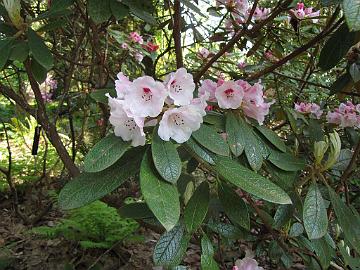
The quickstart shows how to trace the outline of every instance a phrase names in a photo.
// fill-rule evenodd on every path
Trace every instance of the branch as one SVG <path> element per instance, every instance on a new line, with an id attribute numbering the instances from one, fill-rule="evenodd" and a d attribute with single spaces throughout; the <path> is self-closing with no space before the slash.
<path id="1" fill-rule="evenodd" d="M 334 30 L 338 27 L 343 20 L 343 18 L 341 18 L 330 28 L 325 28 L 322 32 L 307 43 L 294 51 L 271 66 L 270 66 L 259 72 L 252 75 L 247 79 L 251 80 L 255 80 L 267 74 L 272 72 L 278 68 L 285 64 L 292 59 L 303 53 L 313 46 L 319 42 Z"/>
<path id="2" fill-rule="evenodd" d="M 249 31 L 247 30 L 247 26 L 249 22 L 250 23 L 252 15 L 251 17 L 250 15 L 246 23 L 242 29 L 238 31 L 226 45 L 207 62 L 194 77 L 195 84 L 199 82 L 201 78 L 212 65 L 214 63 L 229 50 L 244 36 L 244 34 L 250 35 L 257 32 L 270 22 L 278 15 L 284 10 L 283 6 L 287 7 L 288 6 L 293 2 L 290 0 L 286 0 L 283 5 L 279 4 L 277 9 L 275 9 L 273 13 L 265 20 L 257 24 Z M 252 8 L 252 13 L 254 9 L 255 8 Z M 254 6 L 257 3 L 255 2 Z"/>
<path id="3" fill-rule="evenodd" d="M 80 172 L 79 170 L 68 153 L 56 129 L 56 126 L 52 123 L 50 121 L 46 112 L 46 110 L 39 86 L 32 73 L 30 65 L 30 62 L 27 61 L 25 64 L 25 68 L 29 79 L 32 90 L 33 90 L 38 107 L 38 112 L 37 110 L 36 118 L 44 129 L 50 141 L 55 148 L 61 159 L 72 177 L 77 176 Z"/>
<path id="4" fill-rule="evenodd" d="M 177 68 L 180 68 L 184 66 L 182 53 L 181 40 L 181 10 L 180 1 L 178 0 L 174 0 L 174 7 L 173 24 L 173 28 L 174 34 L 173 34 L 175 46 L 176 62 Z"/>

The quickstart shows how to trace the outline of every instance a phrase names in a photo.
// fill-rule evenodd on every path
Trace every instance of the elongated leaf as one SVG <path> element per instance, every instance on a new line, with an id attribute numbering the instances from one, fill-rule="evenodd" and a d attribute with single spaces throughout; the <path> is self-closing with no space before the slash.
<path id="1" fill-rule="evenodd" d="M 241 131 L 241 128 L 239 122 L 233 113 L 228 113 L 226 116 L 226 126 L 227 140 L 230 147 L 231 152 L 237 157 L 238 157 L 243 153 L 245 146 L 245 140 L 244 135 Z"/>
<path id="2" fill-rule="evenodd" d="M 34 31 L 30 28 L 28 30 L 28 42 L 30 51 L 32 54 L 35 60 L 47 70 L 50 70 L 53 66 L 54 62 L 53 57 L 49 49 L 45 44 L 41 37 Z"/>
<path id="3" fill-rule="evenodd" d="M 161 176 L 167 181 L 171 183 L 176 183 L 181 174 L 181 161 L 179 155 L 175 146 L 171 141 L 164 141 L 159 137 L 157 133 L 157 129 L 156 128 L 153 137 L 152 145 L 151 150 L 152 148 L 152 155 L 155 167 Z"/>
<path id="4" fill-rule="evenodd" d="M 106 88 L 102 89 L 97 89 L 94 91 L 90 93 L 90 97 L 96 101 L 107 105 L 108 103 L 108 97 L 106 96 L 105 95 L 109 93 L 111 97 L 115 97 L 117 96 L 115 88 Z"/>
<path id="5" fill-rule="evenodd" d="M 29 54 L 29 47 L 26 41 L 20 41 L 13 46 L 11 51 L 10 60 L 16 60 L 20 62 L 24 62 L 27 58 Z"/>
<path id="6" fill-rule="evenodd" d="M 194 139 L 190 138 L 185 144 L 187 149 L 192 153 L 196 155 L 206 162 L 212 165 L 214 165 L 215 164 L 213 155 L 206 150 L 201 147 Z"/>
<path id="7" fill-rule="evenodd" d="M 95 173 L 83 173 L 66 184 L 59 194 L 59 204 L 61 208 L 66 210 L 81 207 L 101 198 L 114 190 L 118 187 L 131 176 L 136 174 L 139 170 L 140 162 L 144 151 L 136 149 L 136 150 L 130 152 L 109 168 L 101 172 Z"/>
<path id="8" fill-rule="evenodd" d="M 351 85 L 353 84 L 351 75 L 347 72 L 339 77 L 330 87 L 330 94 L 332 95 L 345 90 L 346 89 Z"/>
<path id="9" fill-rule="evenodd" d="M 228 186 L 223 183 L 219 187 L 219 198 L 226 214 L 232 222 L 237 224 L 241 226 L 246 229 L 250 229 L 250 219 L 247 206 L 240 196 Z"/>
<path id="10" fill-rule="evenodd" d="M 110 0 L 104 0 L 98 1 L 100 0 L 88 0 L 88 4 L 87 6 L 88 12 L 92 20 L 97 24 L 103 23 L 104 22 L 108 20 L 111 16 L 112 15 L 110 5 Z"/>
<path id="11" fill-rule="evenodd" d="M 245 139 L 245 154 L 251 168 L 256 171 L 260 169 L 262 165 L 263 159 L 263 152 L 260 144 L 258 139 L 255 135 L 252 129 L 243 119 L 239 118 L 239 121 L 241 129 L 240 131 L 243 135 Z"/>
<path id="12" fill-rule="evenodd" d="M 320 68 L 324 70 L 328 70 L 336 66 L 345 55 L 354 43 L 355 37 L 355 32 L 349 32 L 349 29 L 345 22 L 339 28 L 330 38 L 325 44 L 322 50 L 320 55 L 319 64 Z"/>
<path id="13" fill-rule="evenodd" d="M 223 139 L 214 129 L 203 124 L 199 130 L 195 131 L 192 135 L 193 137 L 198 143 L 214 153 L 220 155 L 224 156 L 228 156 L 229 154 L 229 148 L 225 141 Z"/>
<path id="14" fill-rule="evenodd" d="M 240 229 L 231 224 L 219 222 L 211 221 L 208 223 L 208 227 L 213 231 L 219 234 L 225 238 L 232 239 L 236 239 L 243 238 L 244 234 Z"/>
<path id="15" fill-rule="evenodd" d="M 275 132 L 268 128 L 263 126 L 256 126 L 257 129 L 267 140 L 279 150 L 283 152 L 286 152 L 286 146 L 285 144 Z"/>
<path id="16" fill-rule="evenodd" d="M 84 160 L 84 168 L 86 172 L 99 172 L 113 165 L 116 161 L 120 159 L 130 146 L 130 142 L 124 142 L 121 138 L 114 135 L 115 134 L 110 134 L 95 145 L 89 152 L 86 156 Z"/>
<path id="17" fill-rule="evenodd" d="M 322 237 L 327 233 L 328 223 L 327 213 L 322 196 L 318 187 L 316 184 L 312 184 L 309 189 L 304 202 L 303 213 L 303 220 L 305 229 L 308 235 L 309 239 L 318 239 Z"/>
<path id="18" fill-rule="evenodd" d="M 222 157 L 217 157 L 216 162 L 216 168 L 219 174 L 225 179 L 231 183 L 239 187 L 245 191 L 261 198 L 270 202 L 281 204 L 292 204 L 290 197 L 279 187 L 266 178 L 246 168 L 235 161 L 228 158 Z"/>
<path id="19" fill-rule="evenodd" d="M 214 249 L 212 244 L 210 240 L 206 234 L 203 234 L 203 236 L 201 240 L 201 247 L 202 253 L 203 255 L 212 256 L 214 255 Z"/>
<path id="20" fill-rule="evenodd" d="M 136 219 L 140 219 L 153 218 L 154 216 L 150 209 L 149 208 L 146 203 L 138 202 L 140 203 L 134 203 L 126 204 L 123 206 L 118 210 L 120 215 L 123 217 Z"/>
<path id="21" fill-rule="evenodd" d="M 186 227 L 189 232 L 193 232 L 197 230 L 202 223 L 206 216 L 208 210 L 209 200 L 209 187 L 207 182 L 202 182 L 199 186 L 195 191 L 191 198 L 186 206 L 184 213 L 184 219 Z"/>
<path id="22" fill-rule="evenodd" d="M 178 224 L 171 230 L 163 234 L 158 241 L 154 249 L 153 259 L 155 264 L 158 265 L 165 266 L 169 267 L 178 265 L 180 263 L 185 252 L 190 238 L 186 235 L 184 225 Z"/>
<path id="23" fill-rule="evenodd" d="M 351 31 L 359 31 L 360 29 L 360 0 L 343 0 L 343 4 L 342 5 L 346 20 L 347 23 Z"/>
<path id="24" fill-rule="evenodd" d="M 116 19 L 116 20 L 120 20 L 127 16 L 129 13 L 129 7 L 116 0 L 110 0 L 110 5 L 111 11 L 113 15 Z"/>
<path id="25" fill-rule="evenodd" d="M 178 222 L 180 214 L 180 208 L 179 195 L 176 187 L 175 186 L 160 179 L 160 177 L 157 173 L 155 169 L 151 158 L 151 154 L 147 151 L 141 164 L 140 175 L 140 182 L 141 190 L 146 202 L 151 210 L 159 221 L 165 228 L 168 231 L 172 229 Z"/>
<path id="26" fill-rule="evenodd" d="M 305 161 L 294 157 L 294 156 L 288 153 L 282 153 L 274 151 L 272 151 L 269 157 L 269 161 L 277 167 L 285 171 L 294 171 L 303 170 L 305 167 Z"/>
<path id="27" fill-rule="evenodd" d="M 201 16 L 206 17 L 201 11 L 199 7 L 198 7 L 189 0 L 178 0 L 181 2 L 186 6 Z"/>
<path id="28" fill-rule="evenodd" d="M 156 25 L 157 23 L 154 17 L 151 15 L 150 10 L 149 4 L 146 3 L 152 3 L 149 1 L 142 1 L 126 0 L 122 0 L 122 3 L 128 6 L 129 6 L 131 13 L 137 17 L 141 19 L 145 22 L 151 25 Z"/>
<path id="29" fill-rule="evenodd" d="M 8 38 L 0 40 L 0 70 L 2 70 L 6 64 L 9 58 L 11 50 L 11 47 L 13 43 L 13 39 L 11 38 Z"/>
<path id="30" fill-rule="evenodd" d="M 293 205 L 282 205 L 278 207 L 276 212 L 274 216 L 274 222 L 273 227 L 277 229 L 281 229 L 286 223 L 288 223 L 291 218 L 294 211 L 294 209 Z"/>
<path id="31" fill-rule="evenodd" d="M 31 62 L 31 70 L 33 75 L 35 79 L 39 84 L 43 83 L 46 79 L 47 75 L 47 70 L 34 59 L 32 59 Z"/>
<path id="32" fill-rule="evenodd" d="M 346 239 L 360 255 L 360 220 L 351 210 L 330 187 L 328 187 L 331 203 L 334 209 L 338 224 L 340 225 L 344 233 Z"/>
<path id="33" fill-rule="evenodd" d="M 323 237 L 319 239 L 314 239 L 311 241 L 312 245 L 314 248 L 315 252 L 319 258 L 321 264 L 323 268 L 324 269 L 328 269 L 330 265 L 332 258 L 335 254 L 334 250 L 331 247 L 326 241 L 325 237 Z"/>
<path id="34" fill-rule="evenodd" d="M 202 254 L 201 257 L 201 269 L 214 270 L 219 270 L 219 266 L 218 265 L 212 256 Z"/>

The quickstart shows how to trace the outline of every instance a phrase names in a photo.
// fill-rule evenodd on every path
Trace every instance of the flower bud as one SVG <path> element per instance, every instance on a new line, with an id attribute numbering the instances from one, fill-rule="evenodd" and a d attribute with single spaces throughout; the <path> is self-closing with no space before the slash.
<path id="1" fill-rule="evenodd" d="M 22 17 L 21 16 L 20 11 L 21 7 L 20 0 L 3 0 L 4 6 L 7 11 L 10 18 L 10 19 L 15 26 L 16 28 L 21 29 L 21 27 L 24 22 Z"/>
<path id="2" fill-rule="evenodd" d="M 329 136 L 330 142 L 330 152 L 328 156 L 328 158 L 324 165 L 323 170 L 326 170 L 332 167 L 337 161 L 339 157 L 341 149 L 341 140 L 337 132 L 335 130 L 333 134 L 332 132 Z"/>
<path id="3" fill-rule="evenodd" d="M 325 141 L 321 141 L 317 142 L 314 143 L 314 150 L 315 162 L 318 167 L 321 163 L 328 148 L 328 140 Z"/>

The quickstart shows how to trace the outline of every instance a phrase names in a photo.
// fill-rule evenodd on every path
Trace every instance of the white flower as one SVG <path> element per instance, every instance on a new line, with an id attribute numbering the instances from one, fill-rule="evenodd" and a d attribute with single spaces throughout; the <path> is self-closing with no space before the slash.
<path id="1" fill-rule="evenodd" d="M 242 102 L 242 100 L 244 96 L 244 91 L 242 87 L 235 82 L 233 81 L 226 81 L 216 89 L 215 94 L 216 99 L 218 100 L 218 104 L 220 108 L 227 109 L 235 109 L 239 108 Z"/>
<path id="2" fill-rule="evenodd" d="M 238 270 L 265 270 L 261 267 L 259 267 L 257 261 L 251 258 L 247 257 L 245 257 L 245 258 L 241 260 L 237 260 L 233 269 Z"/>
<path id="3" fill-rule="evenodd" d="M 193 76 L 187 72 L 185 68 L 180 68 L 174 73 L 169 74 L 165 80 L 166 85 L 169 90 L 169 96 L 174 100 L 174 104 L 177 105 L 186 105 L 190 104 L 190 103 L 193 98 L 193 93 L 195 89 L 195 84 L 193 80 Z"/>
<path id="4" fill-rule="evenodd" d="M 217 87 L 217 83 L 211 80 L 207 79 L 203 81 L 198 91 L 199 92 L 199 96 L 203 96 L 208 95 L 209 98 L 208 99 L 209 102 L 216 102 L 215 92 Z"/>
<path id="5" fill-rule="evenodd" d="M 111 109 L 110 112 L 110 116 L 109 121 L 114 127 L 114 131 L 115 135 L 121 137 L 125 141 L 131 141 L 131 145 L 135 147 L 141 145 L 145 145 L 145 134 L 143 130 L 144 122 L 144 118 L 136 117 L 131 117 L 131 113 L 125 105 L 125 101 L 108 96 L 109 98 L 109 104 Z"/>
<path id="6" fill-rule="evenodd" d="M 127 93 L 129 88 L 131 84 L 131 82 L 127 76 L 126 76 L 121 72 L 117 74 L 117 76 L 118 80 L 115 80 L 115 88 L 117 93 L 117 97 L 120 99 L 123 99 L 125 94 L 126 93 Z"/>
<path id="7" fill-rule="evenodd" d="M 167 96 L 167 92 L 163 84 L 160 82 L 155 81 L 152 77 L 147 76 L 143 76 L 134 80 L 129 89 L 125 94 L 124 98 L 125 102 L 130 109 L 133 115 L 140 117 L 146 117 L 148 116 L 153 117 L 157 117 L 161 113 L 164 103 L 165 99 Z"/>
<path id="8" fill-rule="evenodd" d="M 183 143 L 187 141 L 190 137 L 193 131 L 198 130 L 203 120 L 202 116 L 197 109 L 194 108 L 193 105 L 188 105 L 182 107 L 170 109 L 165 112 L 159 125 L 158 134 L 162 140 L 167 141 L 171 138 L 179 143 Z"/>

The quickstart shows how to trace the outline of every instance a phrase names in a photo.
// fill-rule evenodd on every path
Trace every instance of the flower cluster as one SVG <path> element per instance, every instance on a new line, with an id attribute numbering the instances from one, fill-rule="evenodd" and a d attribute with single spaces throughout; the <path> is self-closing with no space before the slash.
<path id="1" fill-rule="evenodd" d="M 248 0 L 216 0 L 217 7 L 218 6 L 223 5 L 230 11 L 232 16 L 233 16 L 235 22 L 240 24 L 246 22 L 248 19 L 251 12 L 252 7 L 249 5 Z M 251 18 L 255 21 L 261 21 L 266 19 L 269 15 L 271 11 L 272 10 L 268 8 L 256 7 L 254 12 Z"/>
<path id="2" fill-rule="evenodd" d="M 303 114 L 309 115 L 316 118 L 316 119 L 320 119 L 321 115 L 322 117 L 323 112 L 318 104 L 314 103 L 306 103 L 302 102 L 300 103 L 296 103 L 295 106 L 295 110 Z"/>
<path id="3" fill-rule="evenodd" d="M 151 41 L 144 42 L 143 38 L 139 33 L 135 32 L 131 32 L 127 38 L 127 41 L 121 43 L 121 48 L 125 50 L 128 50 L 133 57 L 139 62 L 143 62 L 142 61 L 146 52 L 151 53 L 155 52 L 159 49 L 159 45 L 156 44 Z"/>
<path id="4" fill-rule="evenodd" d="M 237 260 L 235 263 L 235 266 L 233 266 L 232 270 L 263 270 L 264 268 L 258 266 L 258 262 L 254 259 L 249 257 L 245 257 L 245 258 L 241 260 Z"/>
<path id="5" fill-rule="evenodd" d="M 320 11 L 315 11 L 314 12 L 312 7 L 306 8 L 305 7 L 304 3 L 300 2 L 299 2 L 296 9 L 292 9 L 290 10 L 290 14 L 294 17 L 300 20 L 308 18 L 314 18 L 319 16 L 320 15 Z M 319 20 L 317 19 L 313 19 L 311 20 L 315 23 Z"/>
<path id="6" fill-rule="evenodd" d="M 217 102 L 218 106 L 223 109 L 237 109 L 241 108 L 246 116 L 255 119 L 261 124 L 264 122 L 265 116 L 269 113 L 269 109 L 273 102 L 267 103 L 264 98 L 263 87 L 259 82 L 252 85 L 245 81 L 241 80 L 233 81 L 234 80 L 226 81 L 221 79 L 216 82 L 209 80 L 204 80 L 199 90 L 200 97 L 205 97 L 210 102 Z"/>
<path id="7" fill-rule="evenodd" d="M 58 86 L 58 82 L 50 75 L 48 75 L 44 83 L 41 84 L 40 87 L 42 97 L 43 101 L 47 103 L 52 101 L 53 95 L 52 91 L 56 90 Z"/>
<path id="8" fill-rule="evenodd" d="M 328 123 L 334 124 L 338 125 L 343 128 L 350 127 L 355 127 L 359 128 L 360 126 L 360 104 L 354 105 L 352 102 L 348 101 L 348 102 L 340 104 L 339 108 L 336 108 L 334 112 L 329 111 L 327 115 L 327 119 Z"/>
<path id="9" fill-rule="evenodd" d="M 168 142 L 171 138 L 177 142 L 182 143 L 188 140 L 193 132 L 200 128 L 207 104 L 205 100 L 206 96 L 199 98 L 193 98 L 193 93 L 195 89 L 195 85 L 191 74 L 187 73 L 186 69 L 180 68 L 175 72 L 168 75 L 164 82 L 156 81 L 151 77 L 147 76 L 140 77 L 131 82 L 122 72 L 117 75 L 118 79 L 115 82 L 117 97 L 113 98 L 108 95 L 111 112 L 109 121 L 115 127 L 114 131 L 116 136 L 120 136 L 124 141 L 132 141 L 132 146 L 145 145 L 145 140 L 144 126 L 155 126 L 160 121 L 158 131 L 160 138 Z"/>

